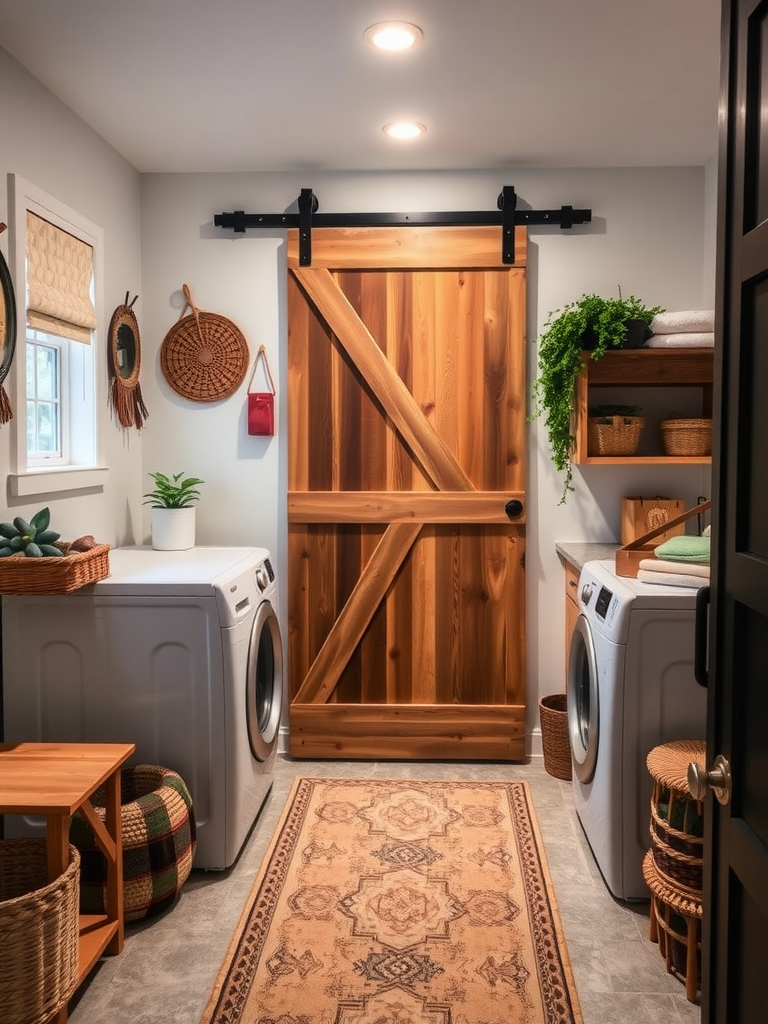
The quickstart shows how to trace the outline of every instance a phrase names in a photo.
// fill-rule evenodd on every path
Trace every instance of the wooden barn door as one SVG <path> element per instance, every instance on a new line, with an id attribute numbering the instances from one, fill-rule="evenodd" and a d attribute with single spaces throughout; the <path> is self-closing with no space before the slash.
<path id="1" fill-rule="evenodd" d="M 289 576 L 290 753 L 301 758 L 520 759 L 524 758 L 525 329 L 526 233 L 517 228 L 515 266 L 502 265 L 499 227 L 421 228 L 313 229 L 311 267 L 299 267 L 297 230 L 288 232 L 288 351 L 289 449 L 288 470 Z"/>

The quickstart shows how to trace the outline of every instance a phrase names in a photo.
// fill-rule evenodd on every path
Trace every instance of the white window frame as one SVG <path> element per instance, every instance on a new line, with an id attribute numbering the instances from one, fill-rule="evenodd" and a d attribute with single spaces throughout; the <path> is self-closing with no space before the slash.
<path id="1" fill-rule="evenodd" d="M 17 347 L 13 367 L 15 374 L 15 414 L 12 421 L 10 492 L 12 496 L 29 497 L 49 494 L 63 496 L 66 492 L 90 488 L 104 489 L 108 474 L 104 452 L 106 385 L 101 353 L 105 351 L 104 286 L 104 234 L 101 228 L 20 176 L 9 173 L 8 180 L 10 235 L 10 260 L 15 286 L 17 307 Z M 90 346 L 75 342 L 69 342 L 68 372 L 62 378 L 62 387 L 68 389 L 70 441 L 69 460 L 66 465 L 51 459 L 40 463 L 29 459 L 27 453 L 26 416 L 26 293 L 27 211 L 34 213 L 91 246 L 93 250 L 94 302 L 98 323 Z"/>
<path id="2" fill-rule="evenodd" d="M 70 424 L 69 395 L 72 384 L 69 367 L 69 354 L 71 342 L 53 335 L 47 335 L 43 332 L 27 328 L 26 345 L 42 346 L 54 349 L 56 353 L 58 388 L 56 403 L 58 407 L 57 417 L 59 422 L 59 452 L 33 455 L 27 450 L 28 464 L 30 468 L 38 467 L 65 466 L 70 465 L 70 450 L 69 446 Z M 29 395 L 25 401 L 25 412 L 28 412 Z M 36 396 L 36 401 L 41 400 Z"/>

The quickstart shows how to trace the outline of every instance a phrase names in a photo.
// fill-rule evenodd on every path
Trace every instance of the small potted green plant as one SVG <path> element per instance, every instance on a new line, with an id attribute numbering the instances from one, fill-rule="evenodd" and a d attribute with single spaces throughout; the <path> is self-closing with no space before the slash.
<path id="1" fill-rule="evenodd" d="M 564 476 L 564 486 L 560 504 L 565 503 L 569 491 L 573 491 L 571 458 L 575 441 L 572 420 L 576 379 L 583 367 L 582 351 L 589 350 L 592 359 L 599 359 L 611 348 L 625 347 L 630 330 L 637 332 L 630 343 L 635 347 L 645 341 L 650 333 L 650 323 L 655 315 L 663 311 L 662 307 L 649 307 L 634 296 L 624 299 L 619 290 L 619 297 L 606 299 L 595 294 L 586 294 L 550 314 L 539 339 L 538 375 L 533 384 L 533 407 L 530 420 L 544 415 L 553 464 Z"/>
<path id="2" fill-rule="evenodd" d="M 184 550 L 194 547 L 196 516 L 195 502 L 201 497 L 197 487 L 205 481 L 195 477 L 187 477 L 183 472 L 171 476 L 158 472 L 149 473 L 155 485 L 154 490 L 145 494 L 143 503 L 151 507 L 151 525 L 152 547 L 158 550 Z"/>

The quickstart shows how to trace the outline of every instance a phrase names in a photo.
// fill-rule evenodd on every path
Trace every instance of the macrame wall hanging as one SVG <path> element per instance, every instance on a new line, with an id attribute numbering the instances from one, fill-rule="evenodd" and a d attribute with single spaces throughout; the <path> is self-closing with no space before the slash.
<path id="1" fill-rule="evenodd" d="M 2 385 L 10 369 L 15 351 L 16 329 L 16 311 L 14 291 L 8 267 L 0 251 L 0 425 L 9 422 L 13 417 L 12 408 L 7 393 Z M 0 234 L 7 228 L 5 223 L 0 223 Z"/>
<path id="2" fill-rule="evenodd" d="M 109 404 L 123 428 L 135 427 L 140 430 L 149 414 L 143 400 L 139 379 L 141 366 L 141 348 L 139 326 L 132 308 L 139 295 L 129 303 L 129 293 L 126 293 L 125 302 L 116 308 L 112 315 L 109 330 L 109 357 L 110 373 Z"/>

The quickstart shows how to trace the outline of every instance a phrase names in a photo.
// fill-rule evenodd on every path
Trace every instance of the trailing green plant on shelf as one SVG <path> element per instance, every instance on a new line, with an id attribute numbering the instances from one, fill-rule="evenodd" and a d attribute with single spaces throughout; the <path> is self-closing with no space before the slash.
<path id="1" fill-rule="evenodd" d="M 631 330 L 637 331 L 631 345 L 642 344 L 650 334 L 650 324 L 654 316 L 664 311 L 661 306 L 649 307 L 633 295 L 624 299 L 619 288 L 619 298 L 604 298 L 596 294 L 584 294 L 578 299 L 550 313 L 539 338 L 538 375 L 533 384 L 531 420 L 544 416 L 552 460 L 557 470 L 564 474 L 564 485 L 560 504 L 565 504 L 569 490 L 573 492 L 571 459 L 575 443 L 572 421 L 576 378 L 583 368 L 583 350 L 589 350 L 592 359 L 599 359 L 611 348 L 623 348 Z"/>
<path id="2" fill-rule="evenodd" d="M 159 472 L 149 472 L 150 477 L 154 480 L 155 490 L 143 495 L 145 504 L 155 508 L 187 508 L 192 506 L 194 502 L 201 497 L 197 486 L 205 482 L 197 477 L 185 477 L 184 473 L 178 473 L 171 477 Z"/>

